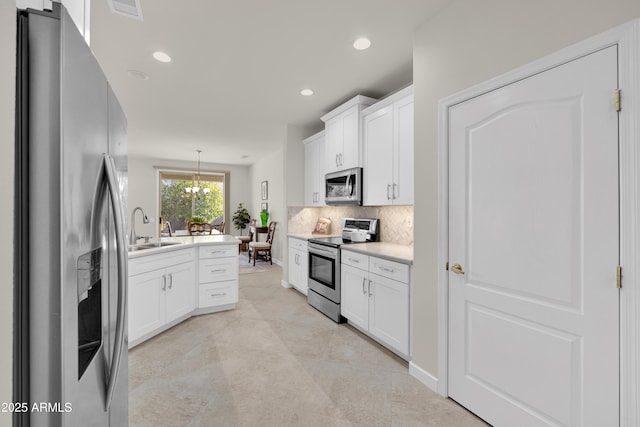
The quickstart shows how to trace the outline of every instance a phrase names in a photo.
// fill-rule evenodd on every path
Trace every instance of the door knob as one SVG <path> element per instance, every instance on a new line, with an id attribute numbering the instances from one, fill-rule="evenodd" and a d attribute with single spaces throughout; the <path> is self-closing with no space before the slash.
<path id="1" fill-rule="evenodd" d="M 459 264 L 453 264 L 450 269 L 453 273 L 458 274 L 465 274 L 463 270 L 462 271 L 462 266 Z"/>

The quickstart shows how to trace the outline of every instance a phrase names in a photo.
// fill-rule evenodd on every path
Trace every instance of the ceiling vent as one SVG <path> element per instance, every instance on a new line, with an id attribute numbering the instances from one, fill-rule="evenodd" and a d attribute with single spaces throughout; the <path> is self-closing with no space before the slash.
<path id="1" fill-rule="evenodd" d="M 107 0 L 110 8 L 113 13 L 119 14 L 140 20 L 143 20 L 142 12 L 141 7 L 140 0 Z"/>

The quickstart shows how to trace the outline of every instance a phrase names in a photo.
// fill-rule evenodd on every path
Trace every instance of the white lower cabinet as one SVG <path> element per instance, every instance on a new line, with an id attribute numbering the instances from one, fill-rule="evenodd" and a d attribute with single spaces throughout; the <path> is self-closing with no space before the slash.
<path id="1" fill-rule="evenodd" d="M 199 248 L 198 287 L 198 313 L 223 310 L 234 307 L 238 300 L 238 276 L 239 272 L 238 255 L 238 246 L 234 244 Z"/>
<path id="2" fill-rule="evenodd" d="M 343 250 L 342 254 L 341 275 L 341 313 L 349 322 L 406 359 L 409 358 L 409 265 L 359 253 Z"/>
<path id="3" fill-rule="evenodd" d="M 129 262 L 130 275 L 128 279 L 129 300 L 128 307 L 128 320 L 129 342 L 130 346 L 134 345 L 160 330 L 169 326 L 173 322 L 182 317 L 188 317 L 195 307 L 195 276 L 194 249 L 186 249 L 159 255 L 136 258 Z"/>
<path id="4" fill-rule="evenodd" d="M 369 299 L 368 271 L 363 270 L 348 265 L 342 264 L 341 269 L 341 314 L 352 323 L 361 328 L 368 331 L 369 327 Z"/>
<path id="5" fill-rule="evenodd" d="M 129 348 L 134 346 L 194 315 L 207 313 L 235 308 L 238 298 L 238 244 L 219 244 L 205 245 L 160 253 L 154 253 L 129 259 L 128 294 L 128 320 Z"/>
<path id="6" fill-rule="evenodd" d="M 288 265 L 289 279 L 289 283 L 297 290 L 306 295 L 308 291 L 308 244 L 306 240 L 289 237 L 289 261 Z"/>

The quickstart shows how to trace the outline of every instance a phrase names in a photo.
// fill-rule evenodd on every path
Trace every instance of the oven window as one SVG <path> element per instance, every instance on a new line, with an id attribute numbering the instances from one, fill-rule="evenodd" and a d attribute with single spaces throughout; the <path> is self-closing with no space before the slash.
<path id="1" fill-rule="evenodd" d="M 328 258 L 317 254 L 309 253 L 309 277 L 332 289 L 335 289 L 335 275 L 334 271 L 335 259 Z"/>

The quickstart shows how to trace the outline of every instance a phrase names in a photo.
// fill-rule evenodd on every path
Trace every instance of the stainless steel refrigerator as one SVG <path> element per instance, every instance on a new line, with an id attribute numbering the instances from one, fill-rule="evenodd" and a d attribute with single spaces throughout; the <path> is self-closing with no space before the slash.
<path id="1" fill-rule="evenodd" d="M 127 326 L 127 249 L 125 220 L 128 166 L 125 116 L 98 63 L 63 6 L 53 2 L 53 11 L 18 11 L 16 158 L 17 236 L 16 266 L 18 366 L 14 368 L 18 384 L 18 399 L 28 401 L 28 414 L 14 418 L 14 425 L 49 426 L 127 426 L 128 413 Z"/>

